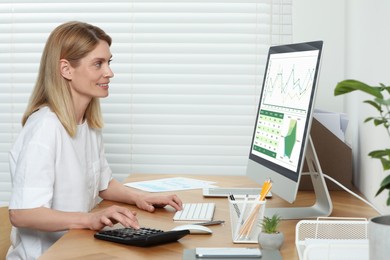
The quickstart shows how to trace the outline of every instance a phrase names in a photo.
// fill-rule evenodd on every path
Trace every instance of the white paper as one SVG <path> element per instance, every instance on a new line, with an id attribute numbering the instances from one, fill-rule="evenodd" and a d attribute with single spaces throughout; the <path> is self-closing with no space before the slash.
<path id="1" fill-rule="evenodd" d="M 323 110 L 315 109 L 313 115 L 316 119 L 342 141 L 345 142 L 345 134 L 348 123 L 348 119 L 346 114 L 340 113 L 328 112 Z"/>
<path id="2" fill-rule="evenodd" d="M 368 239 L 316 239 L 305 239 L 306 247 L 304 253 L 304 259 L 313 260 L 326 260 L 330 259 L 335 260 L 365 260 L 369 259 L 369 244 Z"/>
<path id="3" fill-rule="evenodd" d="M 147 181 L 133 182 L 123 184 L 126 186 L 131 187 L 150 192 L 161 192 L 176 191 L 181 190 L 198 189 L 208 187 L 215 182 L 201 180 L 189 178 L 181 177 L 174 177 L 172 178 L 167 178 Z"/>

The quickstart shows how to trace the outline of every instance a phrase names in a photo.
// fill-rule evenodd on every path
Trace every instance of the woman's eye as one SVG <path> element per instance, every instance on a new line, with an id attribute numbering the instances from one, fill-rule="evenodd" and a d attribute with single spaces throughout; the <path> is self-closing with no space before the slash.
<path id="1" fill-rule="evenodd" d="M 100 62 L 96 62 L 98 63 L 95 63 L 96 68 L 97 67 L 101 67 L 102 63 Z"/>

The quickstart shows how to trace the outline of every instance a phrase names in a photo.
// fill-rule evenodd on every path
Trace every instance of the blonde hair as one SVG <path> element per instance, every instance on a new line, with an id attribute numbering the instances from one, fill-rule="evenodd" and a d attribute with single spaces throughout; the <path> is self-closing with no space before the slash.
<path id="1" fill-rule="evenodd" d="M 60 59 L 67 59 L 73 68 L 79 66 L 79 61 L 83 58 L 97 46 L 100 40 L 104 40 L 111 46 L 111 37 L 106 34 L 103 30 L 95 26 L 83 22 L 71 21 L 63 24 L 57 27 L 50 35 L 46 43 L 41 59 L 38 77 L 27 107 L 22 119 L 22 125 L 24 126 L 29 116 L 43 106 L 48 106 L 55 113 L 70 136 L 75 136 L 77 129 L 77 125 L 75 113 L 68 81 L 61 76 L 60 69 Z M 85 119 L 91 128 L 102 128 L 104 124 L 100 108 L 100 103 L 98 98 L 92 98 L 85 112 Z"/>

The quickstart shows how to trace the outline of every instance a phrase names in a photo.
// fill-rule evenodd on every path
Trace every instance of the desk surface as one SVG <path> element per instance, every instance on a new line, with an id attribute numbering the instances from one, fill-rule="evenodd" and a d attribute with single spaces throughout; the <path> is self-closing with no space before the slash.
<path id="1" fill-rule="evenodd" d="M 184 249 L 192 249 L 198 247 L 256 247 L 258 244 L 236 244 L 232 243 L 228 202 L 226 198 L 203 198 L 201 189 L 174 192 L 186 203 L 197 202 L 216 202 L 215 220 L 225 220 L 225 225 L 209 226 L 213 231 L 213 235 L 187 235 L 178 242 L 147 248 L 129 246 L 98 240 L 93 237 L 94 231 L 88 230 L 72 230 L 67 233 L 50 248 L 40 259 L 81 259 L 85 260 L 120 259 L 182 259 Z M 331 216 L 342 217 L 363 217 L 368 218 L 378 215 L 377 212 L 356 198 L 344 191 L 330 191 L 333 204 L 333 211 Z M 133 206 L 125 205 L 127 207 L 137 210 L 137 216 L 141 226 L 154 227 L 169 230 L 178 224 L 172 221 L 174 210 L 170 207 L 158 209 L 153 213 L 142 211 Z M 295 228 L 298 220 L 283 220 L 279 229 L 285 234 L 285 241 L 281 249 L 282 258 L 292 260 L 298 259 L 295 243 Z M 218 187 L 256 187 L 256 183 L 243 176 L 207 176 L 195 175 L 191 176 L 185 175 L 187 177 L 217 182 Z M 311 205 L 314 201 L 314 194 L 310 191 L 300 191 L 295 204 L 301 206 Z M 139 181 L 172 177 L 177 177 L 177 175 L 153 175 L 144 174 L 140 175 L 132 175 L 125 181 Z M 275 195 L 267 201 L 267 206 L 280 207 L 289 205 Z M 104 208 L 114 203 L 109 201 L 103 201 L 96 208 Z"/>

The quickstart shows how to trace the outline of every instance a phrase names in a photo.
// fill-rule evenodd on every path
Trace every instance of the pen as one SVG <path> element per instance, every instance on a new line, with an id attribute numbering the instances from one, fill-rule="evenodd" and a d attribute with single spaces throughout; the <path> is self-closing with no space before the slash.
<path id="1" fill-rule="evenodd" d="M 215 225 L 222 224 L 226 221 L 220 220 L 216 220 L 214 221 L 203 222 L 197 223 L 193 223 L 196 225 L 200 225 L 204 226 Z"/>
<path id="2" fill-rule="evenodd" d="M 239 218 L 241 213 L 240 212 L 240 211 L 236 203 L 233 202 L 233 206 L 237 214 L 238 219 Z M 230 192 L 229 193 L 229 198 L 233 201 L 235 201 L 234 195 Z"/>
<path id="3" fill-rule="evenodd" d="M 237 240 L 239 239 L 241 235 L 240 230 L 241 229 L 243 224 L 244 224 L 244 220 L 243 217 L 246 211 L 247 204 L 248 200 L 248 194 L 246 194 L 243 207 L 242 208 L 242 214 L 240 214 L 240 216 L 237 222 L 237 225 L 235 231 L 234 239 Z"/>

